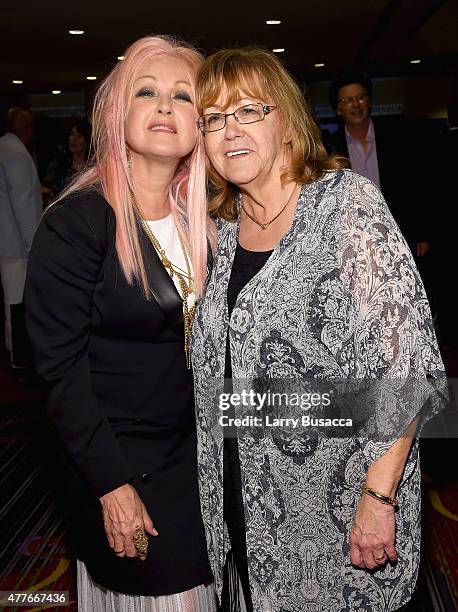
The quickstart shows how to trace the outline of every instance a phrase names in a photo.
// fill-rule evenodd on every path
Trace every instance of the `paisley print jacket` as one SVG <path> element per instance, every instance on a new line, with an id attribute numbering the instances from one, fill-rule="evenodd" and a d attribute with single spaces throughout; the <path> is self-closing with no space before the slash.
<path id="1" fill-rule="evenodd" d="M 238 223 L 219 222 L 217 246 L 212 274 L 204 297 L 197 310 L 193 328 L 192 349 L 198 430 L 198 463 L 202 512 L 217 590 L 221 594 L 223 565 L 230 545 L 223 521 L 223 441 L 221 429 L 215 426 L 215 392 L 224 376 L 226 339 L 229 335 L 233 380 L 259 378 L 381 378 L 392 376 L 440 377 L 444 375 L 426 295 L 409 251 L 379 191 L 370 181 L 348 170 L 328 172 L 319 180 L 302 188 L 291 228 L 281 240 L 262 269 L 241 291 L 229 322 L 227 307 L 227 290 L 238 234 Z M 413 445 L 397 495 L 400 503 L 396 518 L 398 562 L 372 572 L 352 567 L 349 561 L 348 536 L 369 464 L 385 453 L 391 443 L 359 438 L 325 438 L 311 434 L 305 437 L 239 437 L 239 445 L 251 591 L 255 612 L 392 612 L 408 601 L 415 584 L 419 560 L 420 532 L 420 488 L 417 444 Z"/>

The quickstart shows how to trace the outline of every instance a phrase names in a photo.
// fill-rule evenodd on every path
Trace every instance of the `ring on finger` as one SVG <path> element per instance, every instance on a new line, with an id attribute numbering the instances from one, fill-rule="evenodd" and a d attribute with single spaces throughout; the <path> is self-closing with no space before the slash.
<path id="1" fill-rule="evenodd" d="M 138 553 L 146 556 L 148 547 L 148 539 L 144 531 L 141 527 L 137 527 L 134 534 L 133 539 L 134 545 Z"/>
<path id="2" fill-rule="evenodd" d="M 114 550 L 114 552 L 116 555 L 123 554 L 121 553 L 125 552 L 125 548 L 123 547 L 122 549 L 118 550 Z"/>

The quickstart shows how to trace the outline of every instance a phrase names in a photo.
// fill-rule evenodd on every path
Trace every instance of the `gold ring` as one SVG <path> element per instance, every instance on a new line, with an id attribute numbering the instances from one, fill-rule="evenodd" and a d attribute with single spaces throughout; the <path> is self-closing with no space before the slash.
<path id="1" fill-rule="evenodd" d="M 113 549 L 115 554 L 119 554 L 125 551 L 125 548 L 123 548 L 119 550 L 115 550 Z"/>
<path id="2" fill-rule="evenodd" d="M 138 553 L 145 555 L 147 554 L 148 544 L 148 539 L 144 531 L 140 526 L 135 529 L 135 533 L 133 537 L 133 541 L 136 549 Z"/>

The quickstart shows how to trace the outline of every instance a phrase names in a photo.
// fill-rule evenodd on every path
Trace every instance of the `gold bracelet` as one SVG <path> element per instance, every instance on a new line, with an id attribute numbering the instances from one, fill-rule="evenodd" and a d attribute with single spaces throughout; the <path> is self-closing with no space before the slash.
<path id="1" fill-rule="evenodd" d="M 363 487 L 363 492 L 367 494 L 377 500 L 386 505 L 391 505 L 389 506 L 398 507 L 398 503 L 397 499 L 393 498 L 373 489 L 365 484 Z"/>

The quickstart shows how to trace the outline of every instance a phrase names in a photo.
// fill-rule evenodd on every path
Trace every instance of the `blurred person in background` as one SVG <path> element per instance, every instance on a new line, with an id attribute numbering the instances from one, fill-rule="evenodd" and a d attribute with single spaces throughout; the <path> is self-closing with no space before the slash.
<path id="1" fill-rule="evenodd" d="M 42 182 L 44 196 L 48 200 L 58 195 L 77 173 L 83 170 L 88 158 L 91 139 L 91 126 L 88 120 L 84 118 L 77 121 L 73 126 L 69 134 L 68 141 L 68 148 L 64 151 L 60 152 L 50 163 Z"/>
<path id="2" fill-rule="evenodd" d="M 4 300 L 5 320 L 5 346 L 11 357 L 12 367 L 24 366 L 24 326 L 22 314 L 22 304 L 28 257 L 34 234 L 37 228 L 42 209 L 42 203 L 39 180 L 35 164 L 27 148 L 32 142 L 35 132 L 34 118 L 31 112 L 23 108 L 15 107 L 9 110 L 7 118 L 7 132 L 0 140 L 0 269 Z"/>
<path id="3" fill-rule="evenodd" d="M 327 140 L 328 152 L 348 157 L 353 171 L 371 180 L 381 191 L 396 221 L 416 258 L 424 256 L 430 247 L 428 227 L 425 221 L 423 198 L 419 183 L 414 180 L 416 174 L 412 156 L 413 138 L 406 121 L 401 117 L 371 117 L 372 101 L 372 83 L 367 74 L 357 71 L 350 71 L 345 73 L 331 83 L 329 90 L 329 102 L 341 121 L 340 129 Z M 409 180 L 404 180 L 407 175 Z"/>

